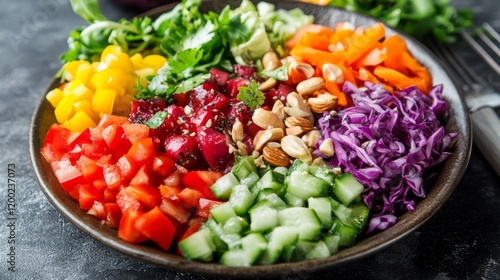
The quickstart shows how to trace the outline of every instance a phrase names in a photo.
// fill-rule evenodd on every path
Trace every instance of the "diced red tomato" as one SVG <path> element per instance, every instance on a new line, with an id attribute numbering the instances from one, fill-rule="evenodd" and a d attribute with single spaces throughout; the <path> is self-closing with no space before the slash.
<path id="1" fill-rule="evenodd" d="M 177 185 L 161 185 L 159 188 L 162 198 L 165 198 L 174 201 L 179 200 L 178 195 L 182 190 L 183 188 Z"/>
<path id="2" fill-rule="evenodd" d="M 148 185 L 152 185 L 152 184 L 154 180 L 152 177 L 152 176 L 144 164 L 137 172 L 133 178 L 131 180 L 129 185 L 133 186 Z"/>
<path id="3" fill-rule="evenodd" d="M 154 150 L 152 138 L 140 138 L 133 142 L 132 146 L 128 152 L 127 155 L 140 166 L 151 162 L 155 156 L 155 150 Z"/>
<path id="4" fill-rule="evenodd" d="M 166 198 L 162 198 L 159 208 L 164 214 L 170 217 L 179 222 L 179 224 L 183 224 L 187 222 L 187 221 L 191 215 L 190 211 L 189 211 L 179 204 L 172 201 Z"/>
<path id="5" fill-rule="evenodd" d="M 214 205 L 218 205 L 224 203 L 221 201 L 213 200 L 204 198 L 200 198 L 199 203 L 197 206 L 196 211 L 196 215 L 205 218 L 209 218 L 210 214 L 210 210 Z"/>
<path id="6" fill-rule="evenodd" d="M 149 128 L 145 125 L 141 124 L 137 124 L 131 123 L 133 124 L 126 124 L 122 125 L 124 132 L 126 136 L 132 143 L 139 139 L 149 137 Z"/>
<path id="7" fill-rule="evenodd" d="M 195 189 L 189 188 L 184 188 L 182 191 L 177 194 L 177 196 L 182 204 L 186 207 L 190 208 L 194 208 L 198 204 L 199 200 L 202 196 L 201 192 Z"/>
<path id="8" fill-rule="evenodd" d="M 123 179 L 122 174 L 121 176 L 120 168 L 116 165 L 108 164 L 103 167 L 103 172 L 105 181 L 109 189 L 115 189 L 122 185 Z"/>
<path id="9" fill-rule="evenodd" d="M 104 203 L 99 201 L 94 201 L 93 205 L 92 206 L 87 212 L 87 214 L 93 215 L 93 216 L 102 221 L 102 220 L 106 219 L 107 213 L 106 214 L 106 209 Z"/>
<path id="10" fill-rule="evenodd" d="M 102 167 L 97 164 L 96 161 L 84 155 L 81 155 L 81 156 L 77 162 L 79 170 L 80 170 L 84 178 L 88 181 L 92 181 L 102 175 Z"/>
<path id="11" fill-rule="evenodd" d="M 65 191 L 69 191 L 77 185 L 85 182 L 85 180 L 82 174 L 78 168 L 74 166 L 70 165 L 68 166 L 62 166 L 56 170 L 55 171 L 55 175 L 62 187 Z"/>
<path id="12" fill-rule="evenodd" d="M 187 173 L 182 179 L 182 184 L 187 188 L 196 189 L 201 193 L 203 198 L 215 200 L 216 198 L 212 192 L 211 192 L 210 188 L 219 178 L 223 176 L 222 172 L 214 171 L 209 171 L 203 170 L 201 171 L 192 171 Z"/>
<path id="13" fill-rule="evenodd" d="M 152 170 L 159 175 L 165 178 L 173 172 L 175 167 L 175 161 L 167 156 L 165 155 L 156 155 L 154 159 L 153 160 L 152 166 Z"/>
<path id="14" fill-rule="evenodd" d="M 135 162 L 126 154 L 124 155 L 118 159 L 116 164 L 119 168 L 121 174 L 125 181 L 126 180 L 130 180 L 134 176 L 138 169 L 139 168 Z"/>
<path id="15" fill-rule="evenodd" d="M 123 116 L 119 116 L 115 115 L 114 115 L 107 114 L 103 115 L 98 125 L 99 127 L 103 127 L 105 128 L 109 126 L 110 125 L 118 125 L 120 126 L 125 124 L 129 124 L 128 118 Z"/>
<path id="16" fill-rule="evenodd" d="M 122 187 L 118 193 L 117 192 L 116 198 L 116 202 L 119 206 L 122 211 L 124 213 L 127 209 L 131 208 L 135 210 L 140 210 L 144 209 L 142 203 L 123 188 Z"/>
<path id="17" fill-rule="evenodd" d="M 68 144 L 68 140 L 71 134 L 70 130 L 56 123 L 50 127 L 45 138 L 45 144 L 51 144 L 54 148 L 59 149 L 66 149 Z"/>
<path id="18" fill-rule="evenodd" d="M 142 215 L 136 220 L 135 224 L 135 228 L 141 233 L 159 245 L 162 249 L 167 250 L 170 248 L 173 238 L 175 234 L 176 228 L 169 218 L 163 214 L 161 210 L 157 206 L 148 212 Z"/>
<path id="19" fill-rule="evenodd" d="M 136 222 L 145 213 L 140 210 L 129 208 L 124 211 L 119 224 L 118 231 L 118 237 L 127 242 L 134 243 L 139 243 L 147 240 L 147 237 L 138 230 L 135 226 Z"/>
<path id="20" fill-rule="evenodd" d="M 79 204 L 81 209 L 88 210 L 93 206 L 95 201 L 102 201 L 104 200 L 102 191 L 101 193 L 91 185 L 89 184 L 81 184 L 79 188 Z"/>
<path id="21" fill-rule="evenodd" d="M 161 200 L 161 195 L 159 189 L 156 187 L 148 185 L 136 185 L 130 186 L 125 188 L 126 192 L 143 204 L 146 208 L 151 209 L 160 204 Z"/>
<path id="22" fill-rule="evenodd" d="M 106 211 L 106 216 L 104 220 L 103 218 L 103 223 L 112 228 L 118 228 L 120 221 L 122 217 L 122 212 L 120 208 L 117 203 L 106 203 L 104 204 Z"/>

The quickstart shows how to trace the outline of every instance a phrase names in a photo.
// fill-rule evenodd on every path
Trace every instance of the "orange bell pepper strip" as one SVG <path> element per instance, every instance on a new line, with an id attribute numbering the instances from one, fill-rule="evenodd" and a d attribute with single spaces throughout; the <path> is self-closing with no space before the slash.
<path id="1" fill-rule="evenodd" d="M 295 47 L 300 44 L 302 36 L 307 33 L 312 33 L 320 35 L 328 36 L 328 37 L 334 34 L 335 32 L 334 30 L 328 27 L 322 25 L 314 24 L 308 24 L 299 29 L 294 35 L 294 36 L 285 43 L 285 48 L 289 50 L 293 49 Z"/>
<path id="2" fill-rule="evenodd" d="M 353 63 L 362 56 L 369 51 L 374 48 L 385 35 L 385 26 L 381 23 L 377 23 L 372 26 L 368 28 L 364 31 L 362 35 L 356 36 L 351 45 L 345 52 L 345 58 L 347 65 L 351 65 Z"/>
<path id="3" fill-rule="evenodd" d="M 404 51 L 402 54 L 403 62 L 411 72 L 421 79 L 423 79 L 425 86 L 425 90 L 420 90 L 424 93 L 428 93 L 430 90 L 432 86 L 432 78 L 430 73 L 427 68 L 426 68 L 419 63 L 408 51 Z"/>
<path id="4" fill-rule="evenodd" d="M 397 35 L 392 35 L 384 40 L 381 45 L 386 48 L 387 52 L 387 58 L 383 61 L 383 66 L 393 69 L 403 74 L 408 76 L 409 74 L 404 63 L 403 64 L 402 53 L 408 50 L 405 42 L 403 38 Z"/>

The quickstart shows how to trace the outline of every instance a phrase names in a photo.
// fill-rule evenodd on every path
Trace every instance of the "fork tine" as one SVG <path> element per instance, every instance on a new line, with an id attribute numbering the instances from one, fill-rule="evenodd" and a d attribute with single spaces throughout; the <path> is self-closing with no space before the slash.
<path id="1" fill-rule="evenodd" d="M 430 40 L 428 43 L 431 50 L 448 66 L 453 73 L 453 77 L 456 81 L 460 83 L 462 87 L 467 87 L 471 90 L 473 84 L 477 83 L 481 83 L 481 81 L 478 81 L 478 77 L 472 73 L 472 72 L 469 68 L 465 63 L 462 58 L 459 57 L 446 45 L 436 41 L 437 40 Z"/>
<path id="2" fill-rule="evenodd" d="M 500 66 L 490 54 L 474 39 L 470 33 L 466 31 L 462 31 L 461 34 L 464 39 L 493 69 L 497 73 L 500 75 Z M 500 57 L 500 50 L 491 39 L 487 36 L 480 30 L 476 28 L 476 32 L 482 41 Z M 488 24 L 484 24 L 483 26 L 485 30 L 489 32 L 497 41 L 500 41 L 500 35 Z"/>

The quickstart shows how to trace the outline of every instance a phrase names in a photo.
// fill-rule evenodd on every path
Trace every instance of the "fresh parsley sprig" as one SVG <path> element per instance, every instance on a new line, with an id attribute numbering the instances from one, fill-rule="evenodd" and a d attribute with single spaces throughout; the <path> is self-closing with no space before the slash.
<path id="1" fill-rule="evenodd" d="M 237 99 L 244 102 L 251 110 L 255 110 L 257 108 L 265 102 L 265 95 L 260 89 L 258 84 L 256 80 L 252 80 L 248 86 L 244 87 L 239 87 L 239 94 L 237 95 Z"/>

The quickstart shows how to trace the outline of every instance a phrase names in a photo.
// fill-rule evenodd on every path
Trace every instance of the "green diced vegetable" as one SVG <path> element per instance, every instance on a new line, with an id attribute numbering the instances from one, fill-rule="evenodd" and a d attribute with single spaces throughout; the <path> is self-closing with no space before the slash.
<path id="1" fill-rule="evenodd" d="M 207 228 L 203 228 L 189 236 L 189 237 L 181 241 L 178 245 L 184 257 L 190 260 L 198 260 L 207 262 L 212 261 L 214 252 L 216 247 L 213 241 L 212 232 Z"/>
<path id="2" fill-rule="evenodd" d="M 332 206 L 329 197 L 325 197 L 315 198 L 312 197 L 308 199 L 308 207 L 314 210 L 320 220 L 323 227 L 326 228 L 330 228 L 332 224 Z"/>
<path id="3" fill-rule="evenodd" d="M 314 210 L 308 208 L 302 207 L 291 207 L 289 208 L 283 209 L 278 212 L 280 224 L 284 226 L 290 226 L 297 227 L 299 231 L 299 240 L 307 240 L 312 241 L 317 239 L 322 228 L 321 223 Z"/>
<path id="4" fill-rule="evenodd" d="M 299 261 L 310 260 L 329 257 L 330 255 L 330 251 L 327 245 L 322 240 L 314 242 L 310 241 L 299 240 L 296 245 L 295 249 L 292 256 L 292 261 Z"/>
<path id="5" fill-rule="evenodd" d="M 286 192 L 291 193 L 299 197 L 305 201 L 311 197 L 319 197 L 326 196 L 330 186 L 328 183 L 323 180 L 317 178 L 304 171 L 294 170 L 290 175 L 290 179 L 286 186 Z"/>
<path id="6" fill-rule="evenodd" d="M 219 205 L 217 205 L 211 208 L 210 213 L 213 219 L 219 224 L 224 224 L 229 219 L 237 216 L 231 205 L 227 202 L 226 202 Z"/>
<path id="7" fill-rule="evenodd" d="M 229 172 L 223 176 L 218 180 L 210 187 L 211 190 L 216 197 L 220 199 L 228 200 L 231 194 L 232 190 L 232 188 L 240 183 L 233 173 Z"/>
<path id="8" fill-rule="evenodd" d="M 234 187 L 230 197 L 229 199 L 229 203 L 233 208 L 237 215 L 241 216 L 245 215 L 252 206 L 254 202 L 255 199 L 248 187 L 248 186 L 240 184 Z"/>
<path id="9" fill-rule="evenodd" d="M 346 206 L 350 204 L 353 200 L 360 196 L 364 189 L 363 185 L 353 177 L 351 173 L 344 173 L 337 177 L 334 181 L 334 186 L 333 191 L 339 200 Z"/>

